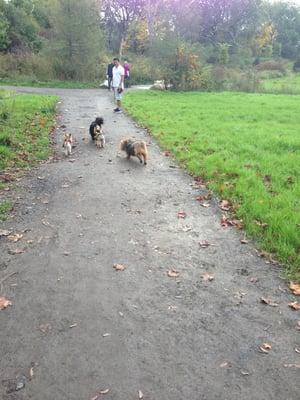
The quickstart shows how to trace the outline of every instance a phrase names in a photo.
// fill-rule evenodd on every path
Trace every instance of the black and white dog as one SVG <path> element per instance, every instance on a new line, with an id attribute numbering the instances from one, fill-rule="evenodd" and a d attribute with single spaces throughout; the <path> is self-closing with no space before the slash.
<path id="1" fill-rule="evenodd" d="M 96 139 L 97 133 L 101 131 L 102 133 L 102 127 L 104 123 L 104 119 L 101 117 L 96 117 L 95 121 L 92 122 L 89 129 L 89 132 L 93 141 Z"/>

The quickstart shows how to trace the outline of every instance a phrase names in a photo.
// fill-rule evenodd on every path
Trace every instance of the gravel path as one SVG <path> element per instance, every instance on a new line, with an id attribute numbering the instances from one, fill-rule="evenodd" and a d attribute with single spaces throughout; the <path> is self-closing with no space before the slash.
<path id="1" fill-rule="evenodd" d="M 193 179 L 162 153 L 156 143 L 124 114 L 113 115 L 110 95 L 104 90 L 71 90 L 18 88 L 21 92 L 55 93 L 61 97 L 57 135 L 57 159 L 39 166 L 19 182 L 13 196 L 17 201 L 13 216 L 0 227 L 24 235 L 16 244 L 5 237 L 0 237 L 0 283 L 0 295 L 9 299 L 13 305 L 0 312 L 0 398 L 4 400 L 132 400 L 141 398 L 150 400 L 300 400 L 300 332 L 296 327 L 300 314 L 289 307 L 287 302 L 296 300 L 280 277 L 280 270 L 259 258 L 252 244 L 240 244 L 243 233 L 220 225 L 221 213 L 213 199 L 209 208 L 201 207 L 195 198 L 206 191 L 196 186 Z M 137 159 L 128 160 L 118 152 L 118 141 L 126 135 L 144 139 L 149 145 L 150 160 L 146 167 L 140 165 Z M 107 145 L 104 150 L 97 150 L 88 139 L 88 126 L 96 115 L 104 116 Z M 77 139 L 74 154 L 68 159 L 61 154 L 62 124 Z M 127 266 L 123 272 L 112 268 L 115 263 Z M 277 306 L 261 303 L 261 297 L 272 300 Z M 203 249 L 198 243 L 206 240 L 213 245 Z M 272 349 L 260 349 L 264 342 L 270 344 Z M 171 270 L 178 271 L 178 277 L 167 275 Z M 25 251 L 20 254 L 13 254 L 17 248 Z"/>

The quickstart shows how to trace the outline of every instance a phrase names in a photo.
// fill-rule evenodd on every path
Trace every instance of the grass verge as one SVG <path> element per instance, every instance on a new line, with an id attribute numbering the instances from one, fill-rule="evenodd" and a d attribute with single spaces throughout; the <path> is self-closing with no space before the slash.
<path id="1" fill-rule="evenodd" d="M 204 177 L 209 188 L 215 191 L 221 199 L 231 200 L 236 217 L 243 220 L 243 225 L 247 233 L 256 240 L 260 248 L 272 254 L 287 266 L 287 277 L 300 281 L 300 131 L 299 96 L 235 93 L 164 93 L 148 91 L 137 91 L 125 94 L 125 107 L 132 116 L 145 127 L 149 128 L 164 148 L 170 150 L 179 161 L 194 175 Z"/>
<path id="2" fill-rule="evenodd" d="M 28 95 L 17 95 L 13 92 L 0 90 L 0 190 L 5 189 L 6 182 L 14 179 L 16 170 L 20 170 L 28 168 L 33 165 L 38 161 L 48 159 L 50 152 L 50 141 L 49 134 L 55 124 L 55 105 L 58 98 L 54 96 Z M 6 201 L 0 203 L 0 219 L 4 219 L 5 214 L 11 209 L 11 204 Z"/>
<path id="3" fill-rule="evenodd" d="M 57 88 L 74 89 L 78 89 L 99 88 L 99 83 L 93 83 L 73 81 L 63 81 L 57 80 L 41 81 L 34 79 L 10 79 L 0 79 L 0 85 L 17 86 L 38 87 Z"/>

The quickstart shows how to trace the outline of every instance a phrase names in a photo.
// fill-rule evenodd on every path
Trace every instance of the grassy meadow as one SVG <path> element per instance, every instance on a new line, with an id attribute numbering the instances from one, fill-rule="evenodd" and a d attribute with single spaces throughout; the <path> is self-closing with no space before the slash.
<path id="1" fill-rule="evenodd" d="M 300 94 L 300 74 L 289 74 L 289 75 L 282 77 L 270 79 L 264 79 L 261 84 L 262 89 L 265 93 L 292 94 Z"/>
<path id="2" fill-rule="evenodd" d="M 209 188 L 214 190 L 220 199 L 229 200 L 236 218 L 243 220 L 243 227 L 250 236 L 255 239 L 261 249 L 274 255 L 287 266 L 287 276 L 300 281 L 300 117 L 299 108 L 300 96 L 236 93 L 229 92 L 215 93 L 179 93 L 144 91 L 138 91 L 125 94 L 125 108 L 139 123 L 148 128 L 161 144 L 164 149 L 168 150 L 195 176 L 202 176 L 206 181 Z"/>
<path id="3" fill-rule="evenodd" d="M 6 78 L 4 79 L 0 79 L 0 85 L 14 86 L 37 87 L 53 88 L 76 89 L 83 89 L 94 88 L 99 87 L 100 82 L 85 82 L 87 83 L 77 81 L 73 81 L 51 80 L 43 81 L 35 79 L 25 78 L 12 79 Z"/>
<path id="4" fill-rule="evenodd" d="M 49 138 L 49 134 L 55 123 L 55 105 L 58 99 L 54 96 L 28 95 L 17 95 L 13 92 L 0 90 L 0 178 L 3 172 L 7 172 L 10 175 L 14 175 L 17 169 L 23 169 L 31 166 L 37 161 L 47 159 L 50 153 Z M 9 202 L 0 200 L 0 220 L 4 218 L 7 212 L 12 207 Z M 5 188 L 5 183 L 0 179 L 0 191 Z"/>

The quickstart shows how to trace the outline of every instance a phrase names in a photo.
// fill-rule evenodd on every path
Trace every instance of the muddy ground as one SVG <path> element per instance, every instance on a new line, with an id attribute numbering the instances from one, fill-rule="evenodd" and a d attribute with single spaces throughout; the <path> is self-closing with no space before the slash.
<path id="1" fill-rule="evenodd" d="M 193 179 L 160 150 L 155 141 L 133 123 L 125 114 L 114 115 L 111 97 L 105 90 L 23 89 L 19 91 L 58 94 L 61 99 L 56 139 L 58 159 L 40 165 L 18 183 L 17 188 L 5 194 L 17 200 L 13 214 L 0 228 L 24 235 L 16 244 L 5 237 L 0 237 L 0 295 L 9 299 L 13 304 L 0 312 L 0 398 L 4 400 L 89 400 L 94 399 L 134 400 L 142 397 L 146 400 L 294 400 L 300 399 L 300 331 L 296 328 L 300 314 L 289 307 L 287 302 L 296 300 L 280 277 L 280 268 L 267 263 L 257 255 L 253 243 L 241 244 L 244 233 L 220 224 L 221 213 L 215 200 L 210 201 L 210 208 L 201 207 L 195 198 L 206 191 L 193 185 Z M 119 139 L 129 135 L 144 139 L 149 145 L 150 160 L 146 167 L 139 164 L 137 159 L 128 160 L 117 152 Z M 107 145 L 104 150 L 97 150 L 88 138 L 88 125 L 96 115 L 104 116 Z M 74 153 L 68 160 L 61 152 L 62 124 L 77 138 Z M 123 272 L 112 267 L 116 262 L 127 267 Z M 213 244 L 206 248 L 200 247 L 199 242 L 206 240 Z M 179 272 L 178 277 L 169 277 L 167 272 L 173 269 Z M 273 300 L 273 306 L 260 302 L 261 297 Z M 201 276 L 210 273 L 215 279 L 206 281 Z M 272 349 L 260 349 L 264 342 L 270 344 Z M 186 212 L 186 218 L 177 218 L 180 211 Z M 25 251 L 14 255 L 16 249 Z"/>

